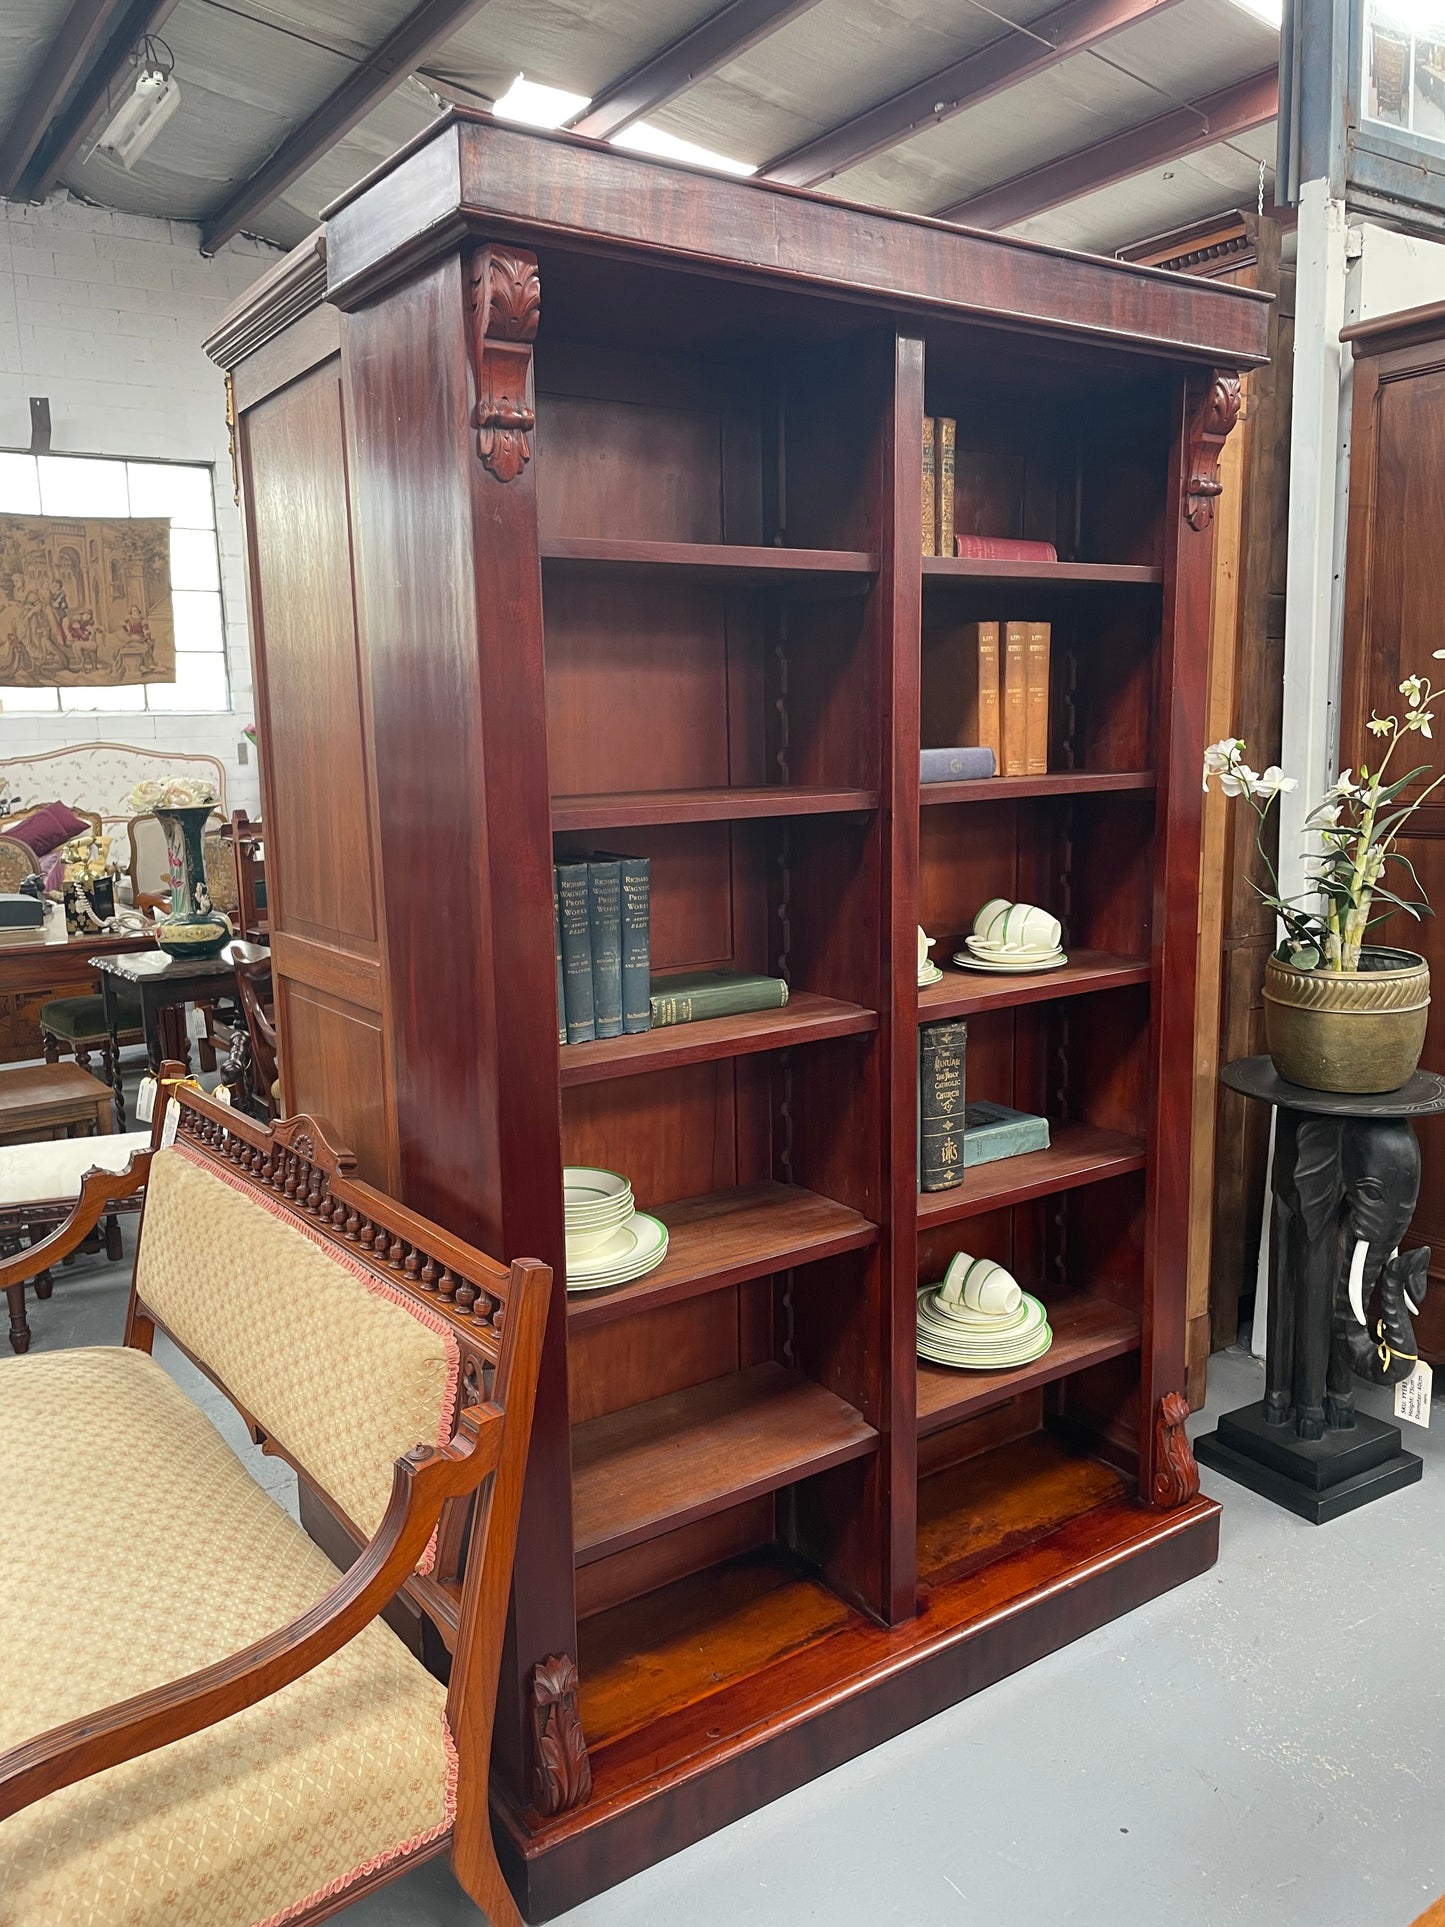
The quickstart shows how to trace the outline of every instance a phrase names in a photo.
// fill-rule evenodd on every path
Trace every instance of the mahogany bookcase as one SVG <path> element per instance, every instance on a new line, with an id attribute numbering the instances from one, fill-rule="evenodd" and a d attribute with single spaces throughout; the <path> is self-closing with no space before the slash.
<path id="1" fill-rule="evenodd" d="M 524 1910 L 543 1919 L 1209 1566 L 1218 1534 L 1182 1429 L 1191 1044 L 1213 498 L 1242 370 L 1264 358 L 1266 305 L 1240 290 L 688 170 L 458 112 L 377 171 L 235 308 L 207 346 L 229 375 L 247 537 L 282 1082 L 288 1106 L 327 1114 L 370 1178 L 485 1249 L 563 1265 L 562 1163 L 615 1167 L 672 1229 L 663 1267 L 611 1295 L 556 1296 L 543 1369 L 498 1717 L 493 1824 Z M 787 1008 L 558 1049 L 550 866 L 598 847 L 651 858 L 653 969 L 725 965 L 789 978 Z M 933 678 L 977 618 L 1052 622 L 1050 774 L 919 789 Z M 915 1293 L 959 1247 L 1001 1259 L 1046 1300 L 1057 1337 L 1048 1355 L 1011 1374 L 946 1373 L 915 1360 Z M 960 1189 L 919 1197 L 914 1179 L 917 1025 L 968 1018 L 968 1091 L 1049 1114 L 1051 1148 L 970 1172 Z M 1001 893 L 1043 902 L 1063 919 L 1070 964 L 1051 976 L 914 983 L 918 923 L 950 954 L 983 899 Z M 923 415 L 957 417 L 960 528 L 1054 541 L 1057 564 L 920 559 Z M 411 1587 L 412 1635 L 444 1670 L 456 1605 L 424 1581 Z M 310 1529 L 346 1554 L 344 1531 L 306 1494 Z"/>

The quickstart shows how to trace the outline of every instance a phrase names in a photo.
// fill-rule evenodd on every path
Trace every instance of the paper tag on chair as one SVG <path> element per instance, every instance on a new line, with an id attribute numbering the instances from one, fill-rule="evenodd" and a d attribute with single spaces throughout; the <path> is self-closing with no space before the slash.
<path id="1" fill-rule="evenodd" d="M 233 1101 L 230 1087 L 224 1081 L 218 1084 L 210 1094 L 214 1101 L 225 1106 L 231 1106 Z"/>
<path id="2" fill-rule="evenodd" d="M 178 1098 L 172 1097 L 168 1100 L 161 1133 L 159 1149 L 170 1148 L 176 1139 L 180 1119 L 181 1109 Z"/>
<path id="3" fill-rule="evenodd" d="M 153 1119 L 157 1087 L 157 1081 L 154 1075 L 147 1073 L 141 1079 L 137 1091 L 135 1111 L 137 1124 L 149 1124 Z"/>
<path id="4" fill-rule="evenodd" d="M 1409 1377 L 1396 1385 L 1394 1396 L 1394 1415 L 1399 1419 L 1429 1429 L 1433 1373 L 1430 1364 L 1420 1360 Z"/>
<path id="5" fill-rule="evenodd" d="M 203 1041 L 208 1034 L 205 1012 L 199 1006 L 191 1005 L 186 1007 L 186 1029 L 188 1037 L 193 1041 Z"/>

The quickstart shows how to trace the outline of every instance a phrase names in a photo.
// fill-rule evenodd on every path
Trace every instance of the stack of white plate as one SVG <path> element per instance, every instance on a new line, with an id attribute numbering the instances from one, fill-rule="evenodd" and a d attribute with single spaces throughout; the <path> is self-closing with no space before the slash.
<path id="1" fill-rule="evenodd" d="M 641 1278 L 661 1263 L 667 1252 L 668 1231 L 659 1220 L 636 1210 L 629 1179 L 620 1174 L 592 1166 L 564 1168 L 564 1198 L 568 1289 L 572 1291 L 603 1289 Z"/>
<path id="2" fill-rule="evenodd" d="M 917 1351 L 924 1360 L 954 1368 L 997 1371 L 1015 1368 L 1042 1356 L 1051 1346 L 1053 1336 L 1043 1303 L 1023 1291 L 1001 1265 L 961 1253 L 952 1260 L 942 1285 L 920 1288 L 917 1303 Z"/>
<path id="3" fill-rule="evenodd" d="M 1056 917 L 1037 906 L 993 898 L 978 913 L 963 950 L 955 954 L 953 962 L 962 968 L 1001 973 L 1023 973 L 1054 969 L 1068 962 L 1060 946 L 1061 926 Z"/>

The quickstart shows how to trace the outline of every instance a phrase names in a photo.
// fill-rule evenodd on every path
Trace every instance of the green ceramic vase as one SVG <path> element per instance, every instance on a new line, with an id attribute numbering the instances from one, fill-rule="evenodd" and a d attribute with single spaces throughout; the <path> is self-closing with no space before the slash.
<path id="1" fill-rule="evenodd" d="M 158 809 L 154 813 L 164 832 L 168 851 L 171 910 L 158 926 L 158 946 L 170 956 L 180 959 L 202 959 L 215 957 L 233 934 L 227 917 L 212 907 L 206 880 L 204 854 L 205 826 L 212 813 L 212 805 L 198 805 Z"/>

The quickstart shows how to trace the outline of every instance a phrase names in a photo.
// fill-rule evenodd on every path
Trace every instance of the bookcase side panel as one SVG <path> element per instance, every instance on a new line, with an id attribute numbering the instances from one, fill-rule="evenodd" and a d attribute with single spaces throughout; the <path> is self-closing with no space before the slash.
<path id="1" fill-rule="evenodd" d="M 1152 1122 L 1146 1198 L 1145 1281 L 1140 1428 L 1140 1495 L 1163 1508 L 1192 1497 L 1177 1469 L 1177 1457 L 1190 1458 L 1180 1431 L 1165 1439 L 1160 1401 L 1184 1390 L 1191 1134 L 1193 1041 L 1202 820 L 1201 772 L 1204 746 L 1213 561 L 1213 499 L 1217 490 L 1218 452 L 1238 410 L 1238 378 L 1203 369 L 1177 383 L 1172 402 L 1173 431 L 1165 503 L 1163 620 L 1160 645 L 1160 698 L 1152 948 Z"/>
<path id="2" fill-rule="evenodd" d="M 534 469 L 523 430 L 477 430 L 475 412 L 484 370 L 469 277 L 482 276 L 476 302 L 487 313 L 489 272 L 512 276 L 525 314 L 530 256 L 449 255 L 347 316 L 343 338 L 360 618 L 381 774 L 380 846 L 384 880 L 402 1199 L 504 1259 L 536 1255 L 564 1277 L 556 1035 L 552 1000 L 537 989 L 554 981 L 541 609 Z M 495 1764 L 518 1806 L 534 1797 L 528 1711 L 533 1667 L 549 1654 L 575 1654 L 566 1373 L 566 1300 L 560 1288 L 552 1296 L 514 1575 L 512 1620 L 498 1701 Z"/>

